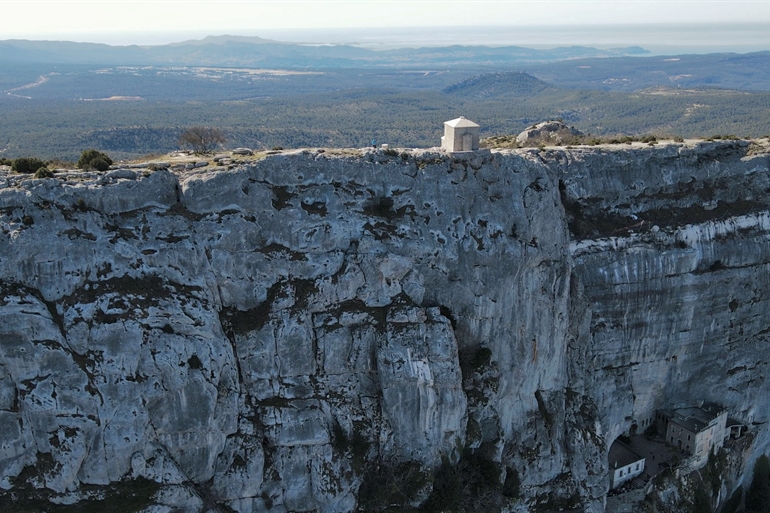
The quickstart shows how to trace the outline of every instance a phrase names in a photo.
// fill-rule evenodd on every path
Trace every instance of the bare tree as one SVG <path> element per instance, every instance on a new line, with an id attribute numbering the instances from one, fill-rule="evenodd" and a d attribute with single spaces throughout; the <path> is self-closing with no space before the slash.
<path id="1" fill-rule="evenodd" d="M 182 147 L 190 147 L 195 154 L 211 153 L 218 145 L 225 143 L 227 139 L 224 133 L 220 129 L 201 126 L 194 126 L 184 130 L 180 136 L 178 144 Z"/>

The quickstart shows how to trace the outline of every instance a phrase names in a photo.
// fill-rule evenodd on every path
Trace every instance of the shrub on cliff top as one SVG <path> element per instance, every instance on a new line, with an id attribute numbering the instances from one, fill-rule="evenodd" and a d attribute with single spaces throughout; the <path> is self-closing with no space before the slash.
<path id="1" fill-rule="evenodd" d="M 113 162 L 107 154 L 98 151 L 94 149 L 89 149 L 82 152 L 77 164 L 78 168 L 86 170 L 93 169 L 100 171 L 106 171 Z"/>
<path id="2" fill-rule="evenodd" d="M 12 164 L 12 171 L 17 173 L 28 174 L 35 173 L 39 169 L 45 166 L 44 162 L 38 158 L 34 157 L 22 157 L 14 160 Z"/>
<path id="3" fill-rule="evenodd" d="M 225 143 L 227 139 L 225 135 L 220 129 L 200 126 L 194 126 L 183 131 L 179 139 L 179 145 L 182 147 L 190 147 L 195 154 L 210 153 L 218 146 Z"/>
<path id="4" fill-rule="evenodd" d="M 33 177 L 36 179 L 41 179 L 54 178 L 54 173 L 46 167 L 41 167 L 34 173 Z"/>

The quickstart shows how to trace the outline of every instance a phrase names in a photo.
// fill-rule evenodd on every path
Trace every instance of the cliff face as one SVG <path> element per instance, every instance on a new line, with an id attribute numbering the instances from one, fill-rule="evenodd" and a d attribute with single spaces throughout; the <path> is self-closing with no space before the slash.
<path id="1" fill-rule="evenodd" d="M 764 297 L 768 278 L 768 158 L 737 142 L 647 149 L 481 152 L 459 159 L 421 151 L 397 157 L 376 153 L 342 156 L 311 152 L 274 156 L 242 167 L 181 174 L 120 170 L 101 175 L 75 174 L 52 181 L 0 176 L 0 482 L 5 502 L 23 496 L 27 501 L 134 500 L 140 508 L 254 511 L 347 511 L 376 508 L 381 501 L 416 505 L 427 498 L 441 462 L 499 462 L 502 473 L 492 486 L 525 497 L 509 506 L 522 511 L 577 505 L 600 512 L 608 485 L 606 453 L 615 437 L 659 408 L 715 400 L 729 406 L 732 416 L 753 424 L 756 455 L 768 448 L 765 347 L 770 320 Z M 398 479 L 415 485 L 394 495 L 384 484 Z"/>

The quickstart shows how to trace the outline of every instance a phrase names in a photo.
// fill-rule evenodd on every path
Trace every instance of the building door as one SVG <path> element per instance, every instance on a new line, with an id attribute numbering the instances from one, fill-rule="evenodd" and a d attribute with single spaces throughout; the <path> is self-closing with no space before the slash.
<path id="1" fill-rule="evenodd" d="M 462 150 L 465 151 L 472 151 L 473 138 L 472 134 L 465 133 L 462 137 Z"/>

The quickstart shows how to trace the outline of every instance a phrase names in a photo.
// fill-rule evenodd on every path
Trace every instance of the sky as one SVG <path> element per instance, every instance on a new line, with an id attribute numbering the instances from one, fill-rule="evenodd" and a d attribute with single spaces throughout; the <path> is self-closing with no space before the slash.
<path id="1" fill-rule="evenodd" d="M 559 44 L 588 44 L 603 37 L 605 45 L 643 43 L 644 38 L 654 44 L 662 35 L 646 34 L 654 26 L 670 27 L 665 36 L 684 45 L 693 41 L 695 33 L 687 34 L 672 27 L 686 24 L 703 26 L 697 37 L 710 40 L 708 24 L 720 26 L 750 24 L 762 28 L 770 26 L 770 0 L 721 0 L 717 1 L 685 0 L 408 0 L 282 0 L 204 1 L 184 0 L 122 1 L 0 0 L 1 39 L 31 39 L 64 40 L 118 44 L 162 44 L 211 35 L 253 35 L 283 40 L 306 40 L 310 42 L 347 42 L 380 33 L 389 34 L 391 44 L 398 45 L 396 34 L 402 34 L 401 39 L 419 39 L 420 29 L 433 27 L 432 34 L 441 34 L 435 27 L 466 27 L 474 38 L 482 43 L 487 36 L 480 27 L 517 27 L 518 40 L 499 41 L 500 44 L 526 44 L 527 37 L 535 45 L 545 45 L 563 32 L 571 35 Z M 726 43 L 744 44 L 743 39 L 754 39 L 746 47 L 770 50 L 770 36 L 763 36 L 764 30 L 746 31 L 735 29 L 723 36 Z"/>

